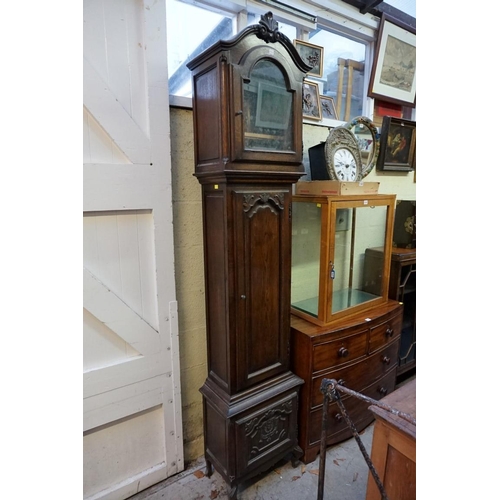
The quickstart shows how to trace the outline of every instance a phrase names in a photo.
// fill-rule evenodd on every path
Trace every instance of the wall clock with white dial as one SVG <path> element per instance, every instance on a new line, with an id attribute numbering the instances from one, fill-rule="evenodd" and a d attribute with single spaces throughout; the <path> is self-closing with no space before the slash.
<path id="1" fill-rule="evenodd" d="M 325 154 L 328 173 L 331 179 L 347 182 L 353 182 L 362 180 L 362 163 L 361 156 L 356 138 L 350 130 L 344 127 L 336 127 L 331 130 L 325 144 Z"/>

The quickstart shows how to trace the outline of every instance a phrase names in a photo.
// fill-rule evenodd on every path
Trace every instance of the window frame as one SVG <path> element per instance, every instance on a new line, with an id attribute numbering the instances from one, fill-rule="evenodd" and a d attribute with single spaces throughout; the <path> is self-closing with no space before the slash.
<path id="1" fill-rule="evenodd" d="M 358 9 L 340 0 L 293 0 L 286 5 L 280 2 L 275 3 L 271 0 L 177 0 L 189 4 L 225 15 L 236 15 L 236 34 L 247 26 L 248 12 L 255 14 L 257 18 L 271 10 L 277 22 L 295 26 L 297 34 L 296 38 L 308 42 L 310 32 L 316 29 L 323 29 L 352 40 L 366 45 L 365 71 L 363 85 L 363 94 L 365 98 L 363 105 L 364 115 L 373 116 L 374 100 L 367 95 L 377 33 L 380 19 L 372 15 L 360 13 Z M 170 105 L 175 107 L 192 108 L 192 98 L 169 94 Z M 337 122 L 345 123 L 343 119 Z"/>

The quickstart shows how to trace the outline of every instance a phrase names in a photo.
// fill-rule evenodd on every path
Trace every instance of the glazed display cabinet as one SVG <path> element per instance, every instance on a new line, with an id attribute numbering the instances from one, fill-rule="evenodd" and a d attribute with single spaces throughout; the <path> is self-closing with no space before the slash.
<path id="1" fill-rule="evenodd" d="M 340 318 L 349 316 L 385 303 L 388 299 L 391 247 L 394 219 L 395 195 L 374 195 L 350 195 L 328 196 L 297 195 L 293 197 L 292 212 L 292 266 L 291 309 L 293 314 L 319 325 L 328 325 Z M 374 246 L 382 246 L 382 257 L 375 268 L 365 269 L 365 250 Z"/>

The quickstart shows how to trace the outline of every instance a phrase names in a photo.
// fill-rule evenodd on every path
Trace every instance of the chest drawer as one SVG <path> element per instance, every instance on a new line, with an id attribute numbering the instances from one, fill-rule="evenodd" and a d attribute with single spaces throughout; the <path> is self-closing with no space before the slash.
<path id="1" fill-rule="evenodd" d="M 382 377 L 394 368 L 398 363 L 399 340 L 393 342 L 383 349 L 354 364 L 330 371 L 314 377 L 311 385 L 311 409 L 322 405 L 323 399 L 323 395 L 320 389 L 323 378 L 333 379 L 350 389 L 361 393 L 367 387 L 378 379 Z"/>
<path id="2" fill-rule="evenodd" d="M 395 386 L 395 367 L 378 381 L 373 383 L 362 392 L 362 394 L 375 400 L 379 400 L 387 394 L 393 391 Z M 373 420 L 373 416 L 367 410 L 369 403 L 353 396 L 349 396 L 342 400 L 349 417 L 355 426 L 359 422 L 364 419 Z M 347 423 L 344 419 L 336 402 L 331 402 L 328 407 L 327 430 L 327 436 L 330 437 L 343 431 L 349 428 Z M 311 412 L 311 431 L 309 435 L 309 444 L 316 444 L 320 442 L 322 425 L 322 408 L 318 408 Z M 352 436 L 350 429 L 349 429 L 345 438 Z"/>
<path id="3" fill-rule="evenodd" d="M 352 335 L 348 336 L 328 342 L 315 344 L 313 347 L 313 356 L 312 367 L 313 373 L 336 366 L 354 361 L 366 354 L 369 331 L 367 327 L 365 330 Z"/>
<path id="4" fill-rule="evenodd" d="M 401 314 L 398 314 L 381 323 L 372 326 L 369 331 L 369 341 L 368 346 L 369 354 L 392 342 L 399 335 L 401 327 Z"/>

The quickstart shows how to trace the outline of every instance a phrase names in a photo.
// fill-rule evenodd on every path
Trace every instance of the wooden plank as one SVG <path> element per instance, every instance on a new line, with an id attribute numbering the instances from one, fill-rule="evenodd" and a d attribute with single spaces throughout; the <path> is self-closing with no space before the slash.
<path id="1" fill-rule="evenodd" d="M 124 480 L 117 484 L 113 484 L 112 486 L 93 495 L 84 498 L 87 500 L 96 500 L 111 499 L 115 500 L 121 498 L 129 498 L 134 495 L 139 491 L 142 491 L 162 481 L 171 475 L 176 473 L 177 470 L 170 472 L 165 462 L 161 463 Z"/>
<path id="2" fill-rule="evenodd" d="M 127 164 L 131 163 L 106 132 L 92 116 L 85 107 L 83 107 L 84 121 L 83 126 L 84 142 L 83 163 L 120 164 L 124 163 Z"/>
<path id="3" fill-rule="evenodd" d="M 107 74 L 106 82 L 115 96 L 129 115 L 133 117 L 131 106 L 130 77 L 129 57 L 128 53 L 129 43 L 128 25 L 131 20 L 126 19 L 125 5 L 129 3 L 129 0 L 108 0 L 103 3 L 103 15 L 106 28 L 106 52 Z"/>
<path id="4" fill-rule="evenodd" d="M 83 372 L 83 393 L 84 399 L 92 397 L 101 394 L 106 395 L 110 398 L 114 397 L 112 392 L 124 387 L 169 372 L 166 368 L 161 355 L 157 353 L 153 355 L 136 357 L 123 359 L 120 363 L 105 367 L 101 367 Z"/>
<path id="5" fill-rule="evenodd" d="M 148 271 L 142 269 L 140 262 L 140 252 L 141 238 L 137 237 L 140 226 L 138 222 L 139 214 L 135 211 L 117 217 L 118 241 L 118 257 L 121 269 L 128 271 L 126 272 L 121 272 L 121 279 L 122 291 L 121 296 L 126 303 L 130 305 L 140 316 L 144 318 L 144 303 L 154 299 L 154 294 L 148 293 L 148 286 L 143 294 L 141 274 L 148 275 Z M 152 217 L 149 213 L 142 222 L 146 225 L 145 241 L 149 240 L 153 238 L 154 231 L 152 227 Z M 152 252 L 147 256 L 149 261 L 154 261 L 154 255 Z M 155 319 L 151 315 L 147 321 L 157 329 L 150 321 Z M 152 278 L 154 281 L 154 272 Z"/>
<path id="6" fill-rule="evenodd" d="M 85 110 L 87 114 L 89 145 L 89 158 L 98 163 L 114 163 L 113 158 L 113 154 L 112 141 L 108 134 L 104 130 L 94 118 L 87 110 Z"/>
<path id="7" fill-rule="evenodd" d="M 84 80 L 83 91 L 83 104 L 97 121 L 108 133 L 114 141 L 132 163 L 147 164 L 151 162 L 151 149 L 150 140 L 130 115 L 103 79 L 97 72 L 89 61 L 84 56 L 83 61 Z"/>
<path id="8" fill-rule="evenodd" d="M 152 197 L 152 191 L 161 188 L 157 185 L 160 181 L 157 170 L 152 168 L 148 165 L 110 164 L 105 165 L 99 164 L 84 164 L 83 173 L 83 211 L 141 210 L 153 208 L 156 204 Z"/>
<path id="9" fill-rule="evenodd" d="M 141 491 L 165 479 L 172 474 L 178 471 L 168 472 L 167 464 L 163 462 L 124 480 L 117 484 L 113 484 L 112 486 L 93 495 L 84 498 L 84 500 L 108 500 L 125 499 L 133 496 L 139 491 Z"/>
<path id="10" fill-rule="evenodd" d="M 114 293 L 88 270 L 83 268 L 83 304 L 86 309 L 143 355 L 159 352 L 161 345 L 159 338 L 158 332 L 126 304 L 119 296 Z"/>
<path id="11" fill-rule="evenodd" d="M 138 2 L 135 0 L 130 0 L 125 3 L 124 10 L 128 36 L 127 39 L 127 51 L 128 57 L 130 100 L 132 112 L 135 121 L 145 127 L 144 131 L 149 129 L 148 88 L 148 83 L 152 76 L 152 68 L 148 68 L 147 74 L 144 70 L 147 63 L 147 58 L 149 50 L 146 50 L 148 45 L 146 40 L 149 30 L 143 30 L 145 19 L 142 2 Z M 162 33 L 157 28 L 157 33 Z"/>
<path id="12" fill-rule="evenodd" d="M 137 236 L 139 245 L 138 262 L 141 272 L 141 280 L 140 287 L 142 291 L 143 302 L 142 304 L 143 318 L 149 322 L 155 329 L 159 330 L 158 308 L 156 298 L 157 289 L 156 284 L 157 276 L 155 255 L 159 255 L 155 253 L 154 230 L 154 214 L 138 214 Z M 147 295 L 145 291 L 153 291 Z"/>
<path id="13" fill-rule="evenodd" d="M 166 385 L 167 374 L 163 374 L 135 382 L 106 393 L 98 393 L 84 398 L 83 403 L 83 430 L 84 432 L 120 419 L 163 404 Z"/>
<path id="14" fill-rule="evenodd" d="M 115 211 L 104 212 L 87 212 L 83 218 L 84 266 L 120 296 L 126 303 L 149 323 L 153 328 L 158 329 L 157 309 L 155 302 L 156 287 L 155 283 L 154 254 L 154 239 L 153 217 L 151 211 Z M 111 267 L 106 264 L 112 262 Z"/>

